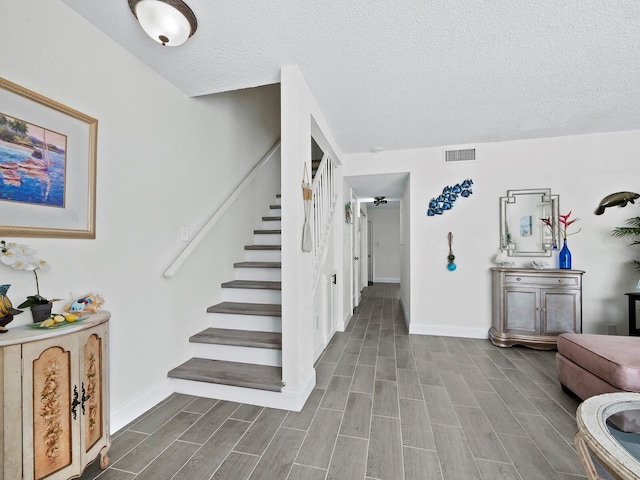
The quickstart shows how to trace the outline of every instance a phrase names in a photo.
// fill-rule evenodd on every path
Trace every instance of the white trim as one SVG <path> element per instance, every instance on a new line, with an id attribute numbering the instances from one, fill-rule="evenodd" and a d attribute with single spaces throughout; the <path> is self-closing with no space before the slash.
<path id="1" fill-rule="evenodd" d="M 409 317 L 407 314 L 404 303 L 403 299 L 400 295 L 399 300 L 399 301 L 403 314 L 403 315 L 407 329 L 410 330 L 410 326 L 411 322 Z"/>
<path id="2" fill-rule="evenodd" d="M 374 277 L 374 283 L 401 283 L 401 279 L 398 277 Z"/>
<path id="3" fill-rule="evenodd" d="M 409 327 L 409 334 L 428 335 L 443 336 L 452 337 L 467 338 L 488 339 L 488 328 L 455 327 L 438 325 L 428 325 L 411 323 Z"/>
<path id="4" fill-rule="evenodd" d="M 299 412 L 302 408 L 315 386 L 316 382 L 315 370 L 312 370 L 302 390 L 285 388 L 280 392 L 276 392 L 217 384 L 171 378 L 171 383 L 177 393 L 185 394 L 253 405 Z"/>
<path id="5" fill-rule="evenodd" d="M 113 434 L 162 401 L 175 392 L 170 383 L 169 379 L 164 379 L 162 382 L 150 388 L 133 398 L 117 409 L 110 412 L 110 434 Z"/>

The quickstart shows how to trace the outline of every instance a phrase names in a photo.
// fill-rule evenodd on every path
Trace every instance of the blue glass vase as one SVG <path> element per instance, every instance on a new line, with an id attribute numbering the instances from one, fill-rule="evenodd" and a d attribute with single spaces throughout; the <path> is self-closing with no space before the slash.
<path id="1" fill-rule="evenodd" d="M 559 269 L 571 269 L 572 265 L 571 254 L 570 250 L 568 248 L 566 239 L 564 239 L 563 246 L 559 253 L 558 259 L 559 261 Z"/>

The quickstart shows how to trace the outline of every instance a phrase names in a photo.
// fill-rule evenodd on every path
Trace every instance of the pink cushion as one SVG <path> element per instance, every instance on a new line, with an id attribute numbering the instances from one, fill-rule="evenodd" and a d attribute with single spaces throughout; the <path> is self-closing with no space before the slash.
<path id="1" fill-rule="evenodd" d="M 629 337 L 589 334 L 573 334 L 565 333 L 558 336 L 557 349 L 560 354 L 618 389 L 633 392 L 640 392 L 640 337 Z"/>

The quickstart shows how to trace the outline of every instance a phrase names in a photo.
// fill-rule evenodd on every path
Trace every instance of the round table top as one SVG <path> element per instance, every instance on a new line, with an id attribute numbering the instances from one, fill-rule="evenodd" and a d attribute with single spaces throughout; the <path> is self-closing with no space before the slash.
<path id="1" fill-rule="evenodd" d="M 580 405 L 577 412 L 577 421 L 579 430 L 585 442 L 589 448 L 603 464 L 622 479 L 640 479 L 640 393 L 628 393 L 624 392 L 599 395 L 589 398 Z"/>

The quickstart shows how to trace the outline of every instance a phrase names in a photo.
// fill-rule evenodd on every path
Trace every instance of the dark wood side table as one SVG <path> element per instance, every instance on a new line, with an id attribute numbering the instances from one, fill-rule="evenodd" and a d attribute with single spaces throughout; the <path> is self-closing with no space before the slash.
<path id="1" fill-rule="evenodd" d="M 625 293 L 628 297 L 628 305 L 629 327 L 629 336 L 640 336 L 640 328 L 637 324 L 636 313 L 636 302 L 640 300 L 640 292 L 635 292 L 631 293 Z"/>

